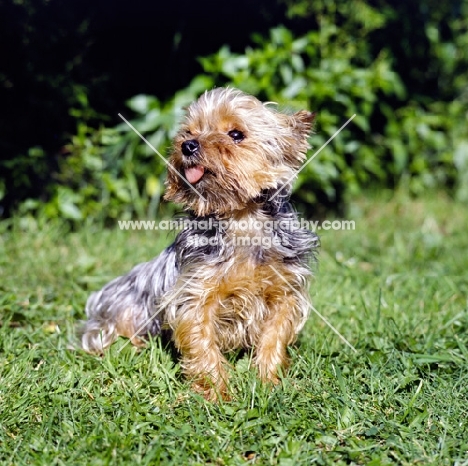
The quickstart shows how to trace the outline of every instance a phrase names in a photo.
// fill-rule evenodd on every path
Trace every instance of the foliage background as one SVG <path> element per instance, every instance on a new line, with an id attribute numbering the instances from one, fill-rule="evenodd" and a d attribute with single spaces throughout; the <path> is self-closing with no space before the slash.
<path id="1" fill-rule="evenodd" d="M 442 188 L 461 200 L 468 200 L 468 0 L 441 2 L 422 0 L 411 2 L 382 0 L 318 1 L 285 0 L 237 3 L 236 11 L 210 2 L 194 5 L 178 2 L 160 5 L 147 2 L 71 1 L 64 4 L 56 0 L 0 1 L 1 41 L 12 45 L 3 49 L 0 96 L 7 105 L 0 122 L 2 128 L 0 178 L 1 214 L 40 215 L 47 218 L 61 217 L 74 220 L 149 217 L 172 212 L 172 207 L 160 205 L 166 166 L 116 115 L 121 111 L 161 153 L 166 154 L 184 107 L 204 91 L 215 86 L 233 85 L 264 100 L 276 101 L 285 110 L 308 108 L 318 112 L 317 127 L 311 142 L 316 151 L 354 113 L 355 120 L 301 172 L 296 187 L 295 200 L 309 215 L 332 208 L 341 210 L 350 196 L 370 187 L 381 189 L 403 184 L 415 196 L 429 189 Z"/>

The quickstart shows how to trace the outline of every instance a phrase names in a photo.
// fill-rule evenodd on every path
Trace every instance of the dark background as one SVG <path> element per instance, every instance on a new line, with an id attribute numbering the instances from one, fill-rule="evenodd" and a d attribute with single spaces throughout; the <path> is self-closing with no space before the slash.
<path id="1" fill-rule="evenodd" d="M 55 0 L 0 0 L 0 123 L 1 215 L 9 215 L 19 203 L 28 198 L 46 198 L 44 187 L 57 167 L 57 159 L 75 129 L 75 117 L 68 111 L 75 105 L 79 89 L 85 89 L 94 115 L 87 121 L 97 126 L 100 122 L 112 126 L 119 122 L 117 115 L 127 99 L 137 94 L 151 94 L 164 102 L 203 70 L 196 58 L 214 53 L 224 44 L 228 44 L 232 51 L 242 52 L 252 41 L 253 32 L 265 36 L 273 26 L 284 25 L 297 36 L 319 26 L 313 16 L 291 17 L 287 15 L 287 6 L 295 2 L 259 0 L 255 2 L 244 0 L 233 2 L 175 0 L 171 1 Z M 426 31 L 427 24 L 438 23 L 441 37 L 450 38 L 449 19 L 462 15 L 463 1 L 450 2 L 426 1 L 385 1 L 373 0 L 366 3 L 387 14 L 387 25 L 368 38 L 372 52 L 376 57 L 382 49 L 390 50 L 394 58 L 394 68 L 404 82 L 409 95 L 425 103 L 438 98 L 448 100 L 453 98 L 450 85 L 441 85 L 444 76 L 431 48 Z M 27 155 L 30 147 L 41 147 L 49 156 L 36 162 Z"/>

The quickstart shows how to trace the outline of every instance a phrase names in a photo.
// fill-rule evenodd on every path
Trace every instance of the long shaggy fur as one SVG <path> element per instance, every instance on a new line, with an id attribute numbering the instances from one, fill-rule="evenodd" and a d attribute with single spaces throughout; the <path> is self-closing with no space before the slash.
<path id="1" fill-rule="evenodd" d="M 101 353 L 120 335 L 130 338 L 134 344 L 141 345 L 148 334 L 158 335 L 163 327 L 171 328 L 174 341 L 182 356 L 182 367 L 194 383 L 194 387 L 210 399 L 227 395 L 227 363 L 222 353 L 239 348 L 255 348 L 255 364 L 260 376 L 267 381 L 277 382 L 278 369 L 288 366 L 287 345 L 292 343 L 309 315 L 308 282 L 311 274 L 309 263 L 318 244 L 316 235 L 305 229 L 291 227 L 298 218 L 289 201 L 292 176 L 304 160 L 314 115 L 305 111 L 290 115 L 280 113 L 253 97 L 234 89 L 214 89 L 192 104 L 175 140 L 170 162 L 174 169 L 168 172 L 166 198 L 183 204 L 189 213 L 190 225 L 179 233 L 174 243 L 150 262 L 139 264 L 126 275 L 117 278 L 89 297 L 86 308 L 88 318 L 82 338 L 82 346 L 87 352 Z M 270 228 L 252 228 L 255 221 Z"/>

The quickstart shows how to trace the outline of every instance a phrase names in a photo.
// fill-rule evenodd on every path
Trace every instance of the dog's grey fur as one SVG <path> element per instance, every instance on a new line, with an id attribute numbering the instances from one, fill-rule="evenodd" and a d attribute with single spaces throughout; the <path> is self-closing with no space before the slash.
<path id="1" fill-rule="evenodd" d="M 174 294 L 174 287 L 178 278 L 183 276 L 184 280 L 196 282 L 205 278 L 196 274 L 196 265 L 210 263 L 214 265 L 225 263 L 224 267 L 229 267 L 229 258 L 234 254 L 230 229 L 222 229 L 215 221 L 212 230 L 192 228 L 183 229 L 178 235 L 174 243 L 151 261 L 137 265 L 126 275 L 116 278 L 99 291 L 92 294 L 87 301 L 86 312 L 88 317 L 82 337 L 82 347 L 89 352 L 100 353 L 114 342 L 117 337 L 116 327 L 125 313 L 132 319 L 136 337 L 159 334 L 163 326 L 169 324 L 177 318 L 179 300 Z M 310 274 L 308 263 L 318 244 L 318 239 L 315 234 L 305 229 L 281 228 L 281 221 L 286 225 L 298 220 L 298 216 L 285 196 L 279 195 L 270 203 L 269 199 L 276 190 L 268 190 L 257 199 L 264 220 L 276 221 L 272 231 L 260 233 L 278 239 L 280 244 L 267 249 L 260 246 L 250 246 L 248 254 L 255 257 L 260 264 L 272 255 L 281 258 L 295 274 L 305 280 Z M 216 237 L 216 245 L 197 246 L 192 240 L 195 236 Z M 304 303 L 302 326 L 308 315 L 308 305 Z M 190 221 L 207 221 L 208 217 L 198 218 L 191 216 Z"/>

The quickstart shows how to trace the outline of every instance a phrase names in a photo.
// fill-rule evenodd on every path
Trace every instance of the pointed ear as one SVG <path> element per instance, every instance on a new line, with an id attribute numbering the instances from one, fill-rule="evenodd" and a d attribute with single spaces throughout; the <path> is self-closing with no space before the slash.
<path id="1" fill-rule="evenodd" d="M 316 112 L 310 112 L 306 110 L 302 110 L 292 115 L 294 122 L 294 131 L 303 136 L 308 136 L 312 132 L 313 128 L 313 124 L 316 116 Z"/>
<path id="2" fill-rule="evenodd" d="M 287 116 L 290 134 L 289 144 L 290 143 L 289 148 L 282 153 L 286 162 L 290 167 L 297 168 L 306 158 L 306 153 L 309 148 L 308 139 L 313 128 L 313 124 L 316 114 L 305 110 L 302 110 L 291 115 Z"/>

